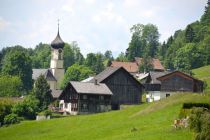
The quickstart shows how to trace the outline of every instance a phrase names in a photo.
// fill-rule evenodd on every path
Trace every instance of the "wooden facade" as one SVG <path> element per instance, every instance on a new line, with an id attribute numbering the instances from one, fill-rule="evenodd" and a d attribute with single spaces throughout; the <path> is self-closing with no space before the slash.
<path id="1" fill-rule="evenodd" d="M 111 110 L 111 94 L 91 93 L 78 93 L 73 84 L 70 82 L 65 89 L 64 89 L 59 98 L 60 100 L 64 100 L 64 105 L 61 106 L 64 108 L 70 108 L 66 111 L 69 112 L 71 114 L 82 114 L 95 113 L 107 111 Z M 84 84 L 86 83 L 81 83 Z M 93 84 L 95 83 L 90 83 Z M 80 83 L 79 81 L 78 83 Z M 89 82 L 88 84 L 90 84 Z M 100 86 L 99 84 L 98 86 Z"/>
<path id="2" fill-rule="evenodd" d="M 192 77 L 186 74 L 179 71 L 174 71 L 174 72 L 167 74 L 158 78 L 157 79 L 161 81 L 161 91 L 178 91 L 195 92 L 202 92 L 203 90 L 203 82 Z"/>
<path id="3" fill-rule="evenodd" d="M 141 103 L 142 99 L 143 85 L 142 85 L 128 72 L 122 67 L 118 68 L 114 67 L 110 67 L 95 77 L 100 83 L 105 83 L 109 88 L 112 92 L 113 94 L 111 99 L 112 109 L 119 109 L 119 106 L 122 104 L 137 104 Z"/>

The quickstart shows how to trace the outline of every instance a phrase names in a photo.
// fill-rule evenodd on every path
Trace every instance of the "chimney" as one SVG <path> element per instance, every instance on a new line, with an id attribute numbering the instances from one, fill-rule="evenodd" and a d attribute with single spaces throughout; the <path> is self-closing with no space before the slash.
<path id="1" fill-rule="evenodd" d="M 97 79 L 94 79 L 94 84 L 97 85 L 98 83 L 97 84 Z"/>

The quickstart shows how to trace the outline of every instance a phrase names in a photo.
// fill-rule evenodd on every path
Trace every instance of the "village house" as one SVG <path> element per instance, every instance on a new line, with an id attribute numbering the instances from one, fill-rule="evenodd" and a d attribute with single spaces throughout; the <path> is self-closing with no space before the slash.
<path id="1" fill-rule="evenodd" d="M 197 79 L 196 79 L 189 75 L 179 71 L 176 71 L 172 72 L 150 72 L 148 76 L 143 84 L 145 86 L 145 90 L 148 92 L 146 96 L 147 102 L 150 102 L 159 100 L 181 92 L 198 92 L 198 93 L 203 91 L 203 82 Z"/>
<path id="2" fill-rule="evenodd" d="M 141 83 L 137 80 L 127 71 L 122 67 L 107 67 L 106 69 L 94 77 L 95 78 L 89 81 L 90 83 L 91 81 L 93 84 L 96 79 L 98 83 L 102 83 L 106 84 L 108 88 L 112 91 L 112 95 L 113 93 L 111 100 L 112 109 L 120 109 L 120 105 L 129 104 L 140 104 L 142 101 L 142 95 L 144 87 Z"/>
<path id="3" fill-rule="evenodd" d="M 153 71 L 156 71 L 161 72 L 165 71 L 165 69 L 161 63 L 159 59 L 152 58 L 152 59 L 151 63 L 153 67 Z M 143 65 L 142 64 L 143 58 L 137 57 L 135 57 L 135 61 L 138 65 L 139 66 Z"/>
<path id="4" fill-rule="evenodd" d="M 110 111 L 111 109 L 111 99 L 112 93 L 108 87 L 107 88 L 106 84 L 101 83 L 97 83 L 97 81 L 96 81 L 93 83 L 80 82 L 76 82 L 70 81 L 66 87 L 62 92 L 60 96 L 59 95 L 60 102 L 59 109 L 60 107 L 60 112 L 66 112 L 72 115 L 81 114 L 85 114 L 103 112 Z"/>
<path id="5" fill-rule="evenodd" d="M 134 75 L 138 73 L 139 73 L 139 68 L 137 63 L 135 62 L 126 62 L 112 61 L 111 63 L 111 67 L 122 67 L 126 70 L 131 74 Z"/>

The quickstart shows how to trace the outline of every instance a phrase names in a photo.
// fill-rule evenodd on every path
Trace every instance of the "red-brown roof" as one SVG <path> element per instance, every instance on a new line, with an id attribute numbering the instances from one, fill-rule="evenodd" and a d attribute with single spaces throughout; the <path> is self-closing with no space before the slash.
<path id="1" fill-rule="evenodd" d="M 157 59 L 153 58 L 152 61 L 153 69 L 155 70 L 164 71 L 164 68 L 161 63 L 159 59 Z M 140 66 L 142 62 L 143 58 L 137 57 L 135 57 L 135 59 L 136 63 Z"/>
<path id="2" fill-rule="evenodd" d="M 130 73 L 138 73 L 139 72 L 139 68 L 136 62 L 126 62 L 112 61 L 111 67 L 123 67 L 125 69 Z"/>
<path id="3" fill-rule="evenodd" d="M 175 71 L 173 72 L 172 72 L 157 78 L 158 80 L 162 81 L 171 77 L 175 75 L 178 75 L 185 78 L 193 81 L 193 80 L 201 82 L 203 81 L 196 79 L 193 77 L 180 71 Z"/>

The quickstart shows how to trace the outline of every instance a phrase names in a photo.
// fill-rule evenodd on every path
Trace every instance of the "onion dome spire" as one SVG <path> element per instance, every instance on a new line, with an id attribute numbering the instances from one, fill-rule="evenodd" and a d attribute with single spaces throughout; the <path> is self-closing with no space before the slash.
<path id="1" fill-rule="evenodd" d="M 59 32 L 59 19 L 58 21 L 58 32 L 56 37 L 51 43 L 52 48 L 57 49 L 62 48 L 62 50 L 65 44 L 63 40 L 61 38 Z"/>

